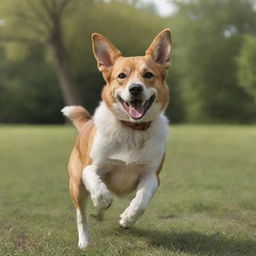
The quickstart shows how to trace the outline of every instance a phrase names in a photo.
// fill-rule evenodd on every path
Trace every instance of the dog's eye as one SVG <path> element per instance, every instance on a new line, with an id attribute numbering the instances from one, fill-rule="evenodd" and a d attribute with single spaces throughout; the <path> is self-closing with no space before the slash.
<path id="1" fill-rule="evenodd" d="M 122 79 L 126 78 L 126 75 L 124 73 L 120 73 L 118 76 L 118 78 Z"/>
<path id="2" fill-rule="evenodd" d="M 147 72 L 142 76 L 145 78 L 149 79 L 153 77 L 154 76 L 153 73 L 149 72 Z"/>

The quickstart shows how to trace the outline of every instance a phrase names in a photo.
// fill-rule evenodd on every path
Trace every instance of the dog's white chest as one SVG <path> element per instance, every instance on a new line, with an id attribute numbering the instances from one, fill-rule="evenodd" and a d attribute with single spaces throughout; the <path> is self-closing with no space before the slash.
<path id="1" fill-rule="evenodd" d="M 121 137 L 121 136 L 114 141 L 112 147 L 112 151 L 108 152 L 107 156 L 106 156 L 109 160 L 116 161 L 114 160 L 123 162 L 126 166 L 133 165 L 145 164 L 147 161 L 147 157 L 150 153 L 150 148 L 147 148 L 147 145 L 145 136 L 131 133 L 132 134 L 126 134 L 126 136 Z"/>
<path id="2" fill-rule="evenodd" d="M 165 152 L 166 137 L 168 132 L 168 121 L 164 115 L 160 115 L 156 120 L 152 121 L 151 125 L 146 131 L 139 131 L 123 126 L 120 121 L 116 119 L 103 103 L 102 103 L 96 112 L 94 118 L 96 125 L 96 133 L 90 155 L 93 162 L 92 164 L 96 166 L 99 171 L 99 175 L 103 178 L 111 190 L 120 194 L 124 194 L 134 190 L 141 176 L 146 172 L 157 172 Z"/>
<path id="3" fill-rule="evenodd" d="M 104 160 L 101 162 L 102 170 L 101 174 L 106 183 L 111 191 L 116 193 L 120 195 L 129 193 L 133 191 L 136 187 L 138 183 L 140 176 L 144 173 L 150 170 L 150 163 L 148 157 L 150 153 L 146 148 L 146 144 L 144 139 L 142 138 L 136 141 L 132 138 L 130 138 L 124 143 L 117 140 L 112 141 L 112 145 L 109 145 L 111 149 L 105 153 Z"/>
<path id="4" fill-rule="evenodd" d="M 101 166 L 109 165 L 110 163 L 119 164 L 121 161 L 125 166 L 134 165 L 151 165 L 152 162 L 158 162 L 158 160 L 162 158 L 165 150 L 165 139 L 159 140 L 158 136 L 153 136 L 149 133 L 138 131 L 129 130 L 126 128 L 117 133 L 113 134 L 107 134 L 97 133 L 95 139 L 91 155 L 93 162 Z"/>

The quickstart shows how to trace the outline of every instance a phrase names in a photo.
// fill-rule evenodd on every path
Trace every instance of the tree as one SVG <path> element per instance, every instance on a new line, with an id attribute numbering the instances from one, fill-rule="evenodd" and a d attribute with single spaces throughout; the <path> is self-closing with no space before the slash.
<path id="1" fill-rule="evenodd" d="M 64 41 L 63 28 L 63 19 L 64 13 L 68 10 L 71 12 L 74 4 L 72 0 L 25 0 L 21 1 L 17 0 L 2 0 L 0 4 L 0 14 L 6 25 L 1 28 L 0 33 L 0 42 L 7 42 L 11 41 L 33 44 L 38 44 L 49 47 L 55 66 L 56 73 L 64 100 L 67 105 L 71 105 L 80 103 L 80 99 L 74 79 L 71 73 L 71 67 Z"/>
<path id="2" fill-rule="evenodd" d="M 256 103 L 256 37 L 251 35 L 245 35 L 243 45 L 240 54 L 237 58 L 238 70 L 238 77 L 240 85 L 254 98 L 254 99 Z"/>
<path id="3" fill-rule="evenodd" d="M 27 55 L 19 60 L 11 61 L 5 57 L 5 52 L 0 46 L 0 68 L 1 72 L 0 87 L 0 123 L 6 122 L 11 123 L 60 123 L 63 119 L 60 113 L 60 109 L 63 105 L 63 101 L 59 87 L 53 85 L 57 84 L 56 77 L 54 73 L 54 69 L 45 58 L 43 49 L 38 47 L 29 47 Z"/>
<path id="4" fill-rule="evenodd" d="M 92 113 L 100 100 L 100 93 L 104 82 L 101 75 L 98 71 L 91 47 L 91 34 L 95 31 L 106 36 L 122 51 L 123 56 L 143 55 L 154 36 L 165 27 L 160 17 L 144 11 L 122 1 L 101 1 L 73 0 L 66 6 L 62 16 L 61 22 L 63 41 L 68 57 L 69 67 L 72 72 L 72 79 L 76 81 L 77 87 L 84 106 Z M 58 88 L 53 89 L 57 84 L 49 70 L 53 70 L 53 51 L 48 43 L 43 42 L 48 34 L 47 30 L 41 22 L 36 23 L 38 28 L 33 30 L 30 26 L 35 25 L 25 20 L 22 24 L 18 23 L 16 10 L 27 10 L 26 0 L 22 1 L 16 1 L 17 6 L 13 4 L 15 0 L 4 0 L 5 5 L 0 1 L 0 11 L 7 17 L 5 26 L 0 28 L 0 37 L 6 39 L 3 44 L 5 50 L 0 62 L 4 64 L 1 73 L 6 79 L 1 79 L 0 92 L 0 102 L 6 102 L 5 95 L 14 95 L 5 106 L 0 104 L 0 122 L 7 122 L 40 122 L 58 122 L 60 115 L 57 110 L 64 106 L 58 94 Z M 173 76 L 170 75 L 168 81 L 173 93 Z M 41 6 L 37 0 L 33 0 L 33 4 L 42 11 Z M 40 115 L 40 108 L 44 110 L 45 115 Z M 11 12 L 3 11 L 3 7 Z M 34 60 L 31 56 L 37 56 Z M 28 96 L 27 90 L 31 91 Z M 50 112 L 50 105 L 53 111 Z M 0 19 L 5 16 L 0 15 Z M 15 29 L 15 33 L 11 33 Z"/>
<path id="5" fill-rule="evenodd" d="M 253 1 L 247 0 L 181 0 L 175 2 L 177 6 L 177 13 L 168 21 L 172 26 L 175 39 L 174 43 L 176 71 L 179 73 L 179 78 L 183 99 L 185 100 L 186 114 L 189 121 L 218 122 L 246 122 L 255 119 L 255 106 L 250 96 L 238 83 L 236 74 L 237 70 L 235 58 L 239 53 L 242 43 L 242 35 L 245 33 L 253 33 L 255 28 L 256 20 L 256 16 L 253 7 Z"/>

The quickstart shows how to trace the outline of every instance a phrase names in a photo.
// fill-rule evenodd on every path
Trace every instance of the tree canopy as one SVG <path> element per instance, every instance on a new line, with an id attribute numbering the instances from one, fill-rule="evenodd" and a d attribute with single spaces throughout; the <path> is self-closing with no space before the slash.
<path id="1" fill-rule="evenodd" d="M 239 83 L 254 99 L 256 103 L 256 37 L 251 35 L 245 35 L 244 38 L 243 45 L 241 49 L 240 55 L 237 57 L 238 69 L 238 77 Z"/>
<path id="2" fill-rule="evenodd" d="M 169 24 L 172 24 L 176 41 L 176 51 L 174 65 L 178 65 L 176 70 L 179 75 L 179 82 L 185 103 L 187 119 L 191 121 L 230 122 L 246 122 L 254 119 L 255 111 L 255 107 L 250 96 L 245 90 L 240 87 L 237 78 L 237 67 L 235 58 L 239 53 L 241 48 L 244 33 L 253 33 L 256 21 L 256 14 L 253 8 L 253 1 L 235 0 L 198 0 L 196 1 L 177 1 L 178 11 L 171 19 Z"/>
<path id="3" fill-rule="evenodd" d="M 83 0 L 1 0 L 0 5 L 0 20 L 5 21 L 0 24 L 0 65 L 1 69 L 0 92 L 0 122 L 58 123 L 63 121 L 58 111 L 66 104 L 82 104 L 92 112 L 98 104 L 101 89 L 104 82 L 97 69 L 91 48 L 91 33 L 96 32 L 103 34 L 108 38 L 120 49 L 124 56 L 142 55 L 155 35 L 165 27 L 170 27 L 172 31 L 173 42 L 172 63 L 167 80 L 170 87 L 171 98 L 167 113 L 172 122 L 256 122 L 255 91 L 255 40 L 254 36 L 256 24 L 255 1 L 249 0 L 176 0 L 170 1 L 176 5 L 176 11 L 172 16 L 163 18 L 158 15 L 152 3 L 146 7 L 143 1 L 116 0 L 108 1 Z"/>

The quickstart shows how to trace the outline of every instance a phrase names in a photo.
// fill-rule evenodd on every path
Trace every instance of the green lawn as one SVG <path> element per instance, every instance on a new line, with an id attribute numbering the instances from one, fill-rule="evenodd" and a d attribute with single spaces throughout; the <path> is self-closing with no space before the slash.
<path id="1" fill-rule="evenodd" d="M 128 199 L 115 199 L 114 203 L 107 213 L 105 222 L 98 222 L 89 216 L 89 227 L 92 243 L 88 249 L 81 251 L 77 249 L 77 234 L 75 222 L 75 213 L 68 192 L 66 166 L 71 149 L 75 140 L 76 132 L 73 127 L 56 126 L 0 126 L 0 255 L 117 255 L 130 255 L 134 256 L 153 255 L 219 255 L 224 256 L 233 255 L 256 256 L 256 126 L 188 126 L 173 126 L 169 137 L 167 157 L 161 176 L 161 186 L 144 214 L 134 227 L 128 230 L 120 229 L 118 223 L 119 215 L 129 203 Z M 94 209 L 90 203 L 88 212 L 93 213 Z"/>

